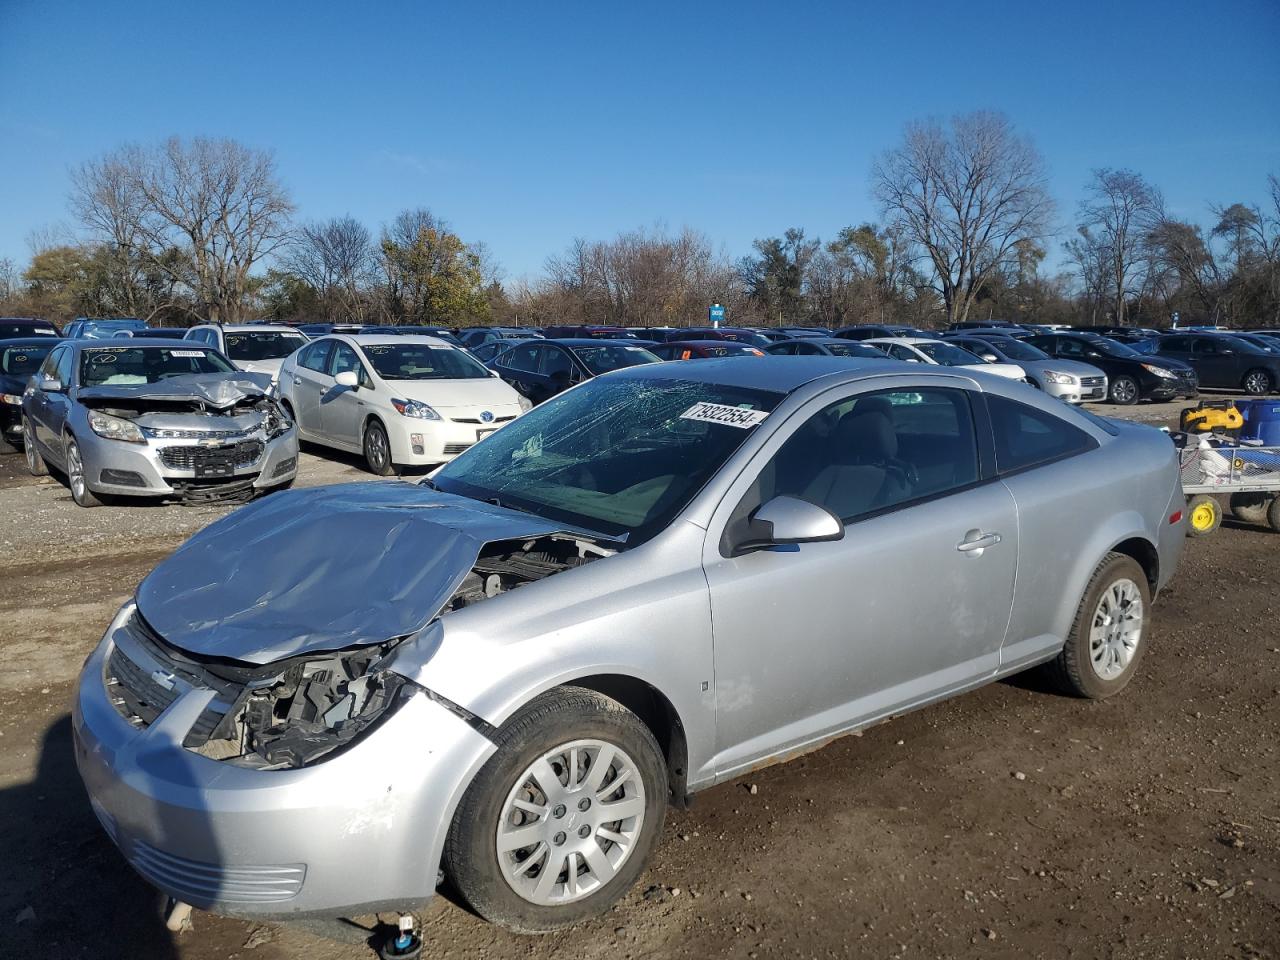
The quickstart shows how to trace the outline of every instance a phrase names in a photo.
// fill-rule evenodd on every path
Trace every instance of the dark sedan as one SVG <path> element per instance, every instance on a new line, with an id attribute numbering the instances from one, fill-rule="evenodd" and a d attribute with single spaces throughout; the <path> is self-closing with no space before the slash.
<path id="1" fill-rule="evenodd" d="M 33 318 L 22 318 L 0 317 L 0 339 L 24 338 L 36 336 L 58 337 L 59 333 L 55 325 L 51 322 L 43 319 Z"/>
<path id="2" fill-rule="evenodd" d="M 1169 400 L 1179 397 L 1196 397 L 1200 384 L 1193 367 L 1177 359 L 1144 355 L 1124 344 L 1106 337 L 1072 332 L 1033 336 L 1025 340 L 1053 357 L 1083 362 L 1102 370 L 1108 377 L 1108 401 L 1120 405 L 1130 405 L 1142 399 Z"/>
<path id="3" fill-rule="evenodd" d="M 773 344 L 766 348 L 766 352 L 771 355 L 808 356 L 820 355 L 869 359 L 888 359 L 887 354 L 875 346 L 855 341 L 831 337 L 829 338 L 812 338 L 785 340 Z"/>
<path id="4" fill-rule="evenodd" d="M 1217 389 L 1241 389 L 1250 394 L 1259 396 L 1274 393 L 1280 385 L 1280 355 L 1238 336 L 1214 333 L 1169 334 L 1156 340 L 1154 356 L 1162 360 L 1170 358 L 1187 363 L 1194 369 L 1202 386 Z"/>
<path id="5" fill-rule="evenodd" d="M 864 340 L 876 338 L 899 337 L 933 337 L 933 334 L 905 325 L 862 324 L 837 330 L 834 335 L 836 338 L 852 340 Z"/>
<path id="6" fill-rule="evenodd" d="M 0 340 L 0 453 L 10 453 L 20 449 L 22 441 L 21 410 L 22 396 L 29 378 L 36 373 L 47 355 L 60 341 L 51 335 Z"/>
<path id="7" fill-rule="evenodd" d="M 502 378 L 536 405 L 573 385 L 609 371 L 640 364 L 660 362 L 660 358 L 634 342 L 585 338 L 550 340 L 529 340 L 519 343 L 502 353 L 490 365 Z"/>
<path id="8" fill-rule="evenodd" d="M 661 360 L 683 360 L 727 357 L 732 356 L 765 356 L 764 352 L 759 348 L 750 344 L 724 340 L 691 339 L 657 344 L 648 349 Z"/>

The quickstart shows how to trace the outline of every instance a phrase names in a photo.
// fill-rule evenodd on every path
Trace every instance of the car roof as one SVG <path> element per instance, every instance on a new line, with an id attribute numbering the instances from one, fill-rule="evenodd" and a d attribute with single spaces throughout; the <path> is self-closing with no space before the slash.
<path id="1" fill-rule="evenodd" d="M 287 332 L 302 333 L 296 328 L 286 324 L 274 323 L 255 323 L 249 324 L 222 325 L 221 329 L 225 332 L 233 333 L 238 332 Z M 217 325 L 208 324 L 200 326 L 216 327 Z"/>
<path id="2" fill-rule="evenodd" d="M 48 345 L 50 349 L 59 344 L 67 342 L 64 338 L 45 336 L 34 336 L 32 337 L 20 337 L 0 338 L 0 349 L 23 348 Z"/>
<path id="3" fill-rule="evenodd" d="M 689 339 L 685 340 L 674 340 L 659 344 L 659 346 L 693 346 L 706 348 L 729 349 L 743 351 L 757 349 L 754 345 L 730 341 L 711 339 Z M 633 346 L 637 344 L 633 341 L 623 341 L 626 345 Z M 592 342 L 600 342 L 598 339 Z"/>
<path id="4" fill-rule="evenodd" d="M 576 337 L 574 338 L 549 338 L 544 342 L 571 347 L 582 347 L 607 345 L 636 347 L 636 341 L 632 339 L 598 338 L 586 337 Z"/>
<path id="5" fill-rule="evenodd" d="M 61 341 L 71 344 L 73 348 L 82 350 L 91 349 L 149 349 L 174 348 L 190 350 L 211 350 L 218 352 L 215 348 L 207 344 L 195 342 L 181 338 L 172 338 L 166 339 L 146 337 L 146 338 L 90 339 L 81 339 Z"/>
<path id="6" fill-rule="evenodd" d="M 383 334 L 359 333 L 332 333 L 316 339 L 330 339 L 347 342 L 359 346 L 412 344 L 417 343 L 458 349 L 456 345 L 437 337 L 428 335 Z"/>
<path id="7" fill-rule="evenodd" d="M 883 375 L 889 372 L 906 373 L 922 376 L 954 376 L 954 368 L 927 366 L 883 359 L 838 357 L 823 355 L 786 357 L 768 355 L 764 358 L 742 356 L 706 359 L 695 364 L 646 364 L 628 367 L 609 373 L 610 378 L 624 376 L 658 380 L 676 378 L 682 380 L 784 393 L 789 393 L 817 379 L 838 374 L 844 381 Z"/>
<path id="8" fill-rule="evenodd" d="M 945 339 L 930 337 L 907 337 L 892 337 L 872 338 L 862 341 L 864 343 L 897 343 L 910 345 L 914 346 L 919 344 L 928 343 L 947 343 Z"/>

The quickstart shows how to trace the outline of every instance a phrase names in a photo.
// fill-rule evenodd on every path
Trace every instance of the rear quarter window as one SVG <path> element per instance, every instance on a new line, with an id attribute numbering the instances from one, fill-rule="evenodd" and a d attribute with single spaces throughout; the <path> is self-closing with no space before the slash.
<path id="1" fill-rule="evenodd" d="M 1083 453 L 1096 447 L 1098 443 L 1086 432 L 1051 413 L 995 394 L 986 394 L 995 447 L 997 470 L 1002 474 L 1012 473 Z"/>

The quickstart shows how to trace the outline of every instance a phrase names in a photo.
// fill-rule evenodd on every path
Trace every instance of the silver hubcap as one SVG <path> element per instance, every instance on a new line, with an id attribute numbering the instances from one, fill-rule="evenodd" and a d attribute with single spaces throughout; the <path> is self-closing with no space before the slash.
<path id="1" fill-rule="evenodd" d="M 68 475 L 73 495 L 78 500 L 84 497 L 86 489 L 83 467 L 77 445 L 73 443 L 68 445 L 67 459 Z"/>
<path id="2" fill-rule="evenodd" d="M 632 759 L 619 747 L 600 740 L 578 740 L 558 747 L 539 758 L 523 772 L 503 805 L 496 836 L 498 861 L 505 880 L 521 898 L 538 905 L 561 905 L 581 900 L 607 884 L 630 857 L 641 834 L 645 811 L 645 790 L 640 774 Z"/>
<path id="3" fill-rule="evenodd" d="M 1122 674 L 1132 661 L 1141 639 L 1144 617 L 1142 594 L 1136 583 L 1128 579 L 1120 579 L 1111 584 L 1100 599 L 1094 614 L 1090 634 L 1090 659 L 1095 672 L 1102 680 L 1113 680 Z"/>
<path id="4" fill-rule="evenodd" d="M 366 444 L 367 448 L 367 457 L 376 471 L 384 468 L 388 458 L 387 443 L 385 436 L 379 428 L 371 427 L 368 432 Z"/>
<path id="5" fill-rule="evenodd" d="M 1117 400 L 1126 401 L 1131 400 L 1135 393 L 1135 389 L 1134 385 L 1127 381 L 1120 381 L 1114 385 L 1113 394 Z"/>

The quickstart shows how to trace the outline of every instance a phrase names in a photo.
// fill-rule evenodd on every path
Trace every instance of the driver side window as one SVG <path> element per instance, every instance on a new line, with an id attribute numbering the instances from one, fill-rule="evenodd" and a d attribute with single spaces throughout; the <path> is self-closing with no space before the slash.
<path id="1" fill-rule="evenodd" d="M 725 535 L 745 522 L 758 507 L 777 496 L 791 496 L 822 506 L 845 523 L 968 487 L 980 481 L 978 449 L 970 400 L 963 390 L 927 388 L 862 394 L 833 403 L 817 413 L 796 430 L 765 467 L 733 515 Z"/>

